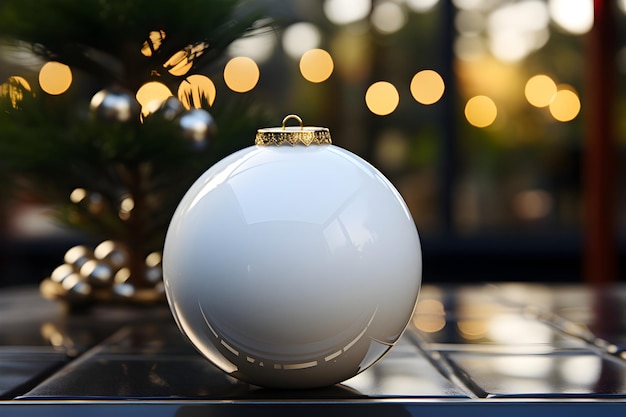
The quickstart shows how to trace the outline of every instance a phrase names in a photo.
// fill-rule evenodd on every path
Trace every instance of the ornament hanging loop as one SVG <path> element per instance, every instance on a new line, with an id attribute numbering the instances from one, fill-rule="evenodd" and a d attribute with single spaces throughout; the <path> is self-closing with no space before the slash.
<path id="1" fill-rule="evenodd" d="M 289 114 L 283 119 L 281 127 L 264 128 L 258 130 L 255 140 L 255 145 L 260 146 L 274 146 L 291 145 L 289 146 L 303 145 L 307 146 L 314 145 L 327 145 L 332 144 L 329 129 L 322 127 L 315 127 L 309 126 L 305 127 L 301 118 L 294 114 Z M 286 124 L 291 118 L 299 122 L 299 129 L 296 127 L 287 127 Z"/>
<path id="2" fill-rule="evenodd" d="M 282 121 L 282 125 L 281 130 L 285 131 L 287 121 L 291 119 L 295 119 L 299 123 L 300 127 L 300 130 L 304 130 L 303 121 L 298 115 L 294 114 L 290 114 L 286 116 L 285 117 Z"/>

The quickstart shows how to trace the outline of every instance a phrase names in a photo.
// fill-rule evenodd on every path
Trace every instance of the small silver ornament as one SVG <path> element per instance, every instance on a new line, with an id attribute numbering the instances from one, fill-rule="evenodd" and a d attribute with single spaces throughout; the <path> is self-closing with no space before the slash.
<path id="1" fill-rule="evenodd" d="M 169 98 L 165 100 L 160 108 L 157 112 L 160 116 L 167 120 L 172 121 L 177 117 L 185 110 L 183 104 L 177 98 L 173 97 L 169 97 Z"/>
<path id="2" fill-rule="evenodd" d="M 114 284 L 121 284 L 126 283 L 130 280 L 131 276 L 130 269 L 127 267 L 123 267 L 117 271 L 114 277 Z"/>
<path id="3" fill-rule="evenodd" d="M 134 119 L 139 120 L 140 108 L 139 104 L 133 95 L 123 91 L 114 89 L 104 89 L 95 94 L 92 98 L 90 104 L 90 109 L 100 121 L 107 122 L 126 122 Z"/>
<path id="4" fill-rule="evenodd" d="M 204 149 L 217 132 L 217 126 L 215 121 L 211 114 L 205 110 L 201 109 L 192 109 L 186 112 L 179 118 L 179 124 L 182 130 L 183 136 L 186 140 L 190 141 L 193 147 L 198 150 Z"/>
<path id="5" fill-rule="evenodd" d="M 71 248 L 65 253 L 64 258 L 65 263 L 72 265 L 75 268 L 79 269 L 83 266 L 85 262 L 92 258 L 93 254 L 91 250 L 85 246 L 81 245 L 78 245 Z"/>
<path id="6" fill-rule="evenodd" d="M 92 288 L 90 284 L 84 281 L 82 277 L 78 273 L 74 273 L 69 276 L 63 281 L 62 286 L 66 293 L 66 298 L 72 300 L 84 300 L 90 297 L 92 292 Z"/>
<path id="7" fill-rule="evenodd" d="M 66 263 L 59 266 L 54 269 L 50 275 L 50 279 L 54 282 L 58 283 L 62 283 L 68 276 L 76 272 L 76 269 L 71 265 Z"/>
<path id="8" fill-rule="evenodd" d="M 122 298 L 132 298 L 136 292 L 135 288 L 132 284 L 126 283 L 115 283 L 112 288 L 112 292 L 114 296 Z"/>
<path id="9" fill-rule="evenodd" d="M 128 253 L 124 248 L 122 244 L 109 240 L 107 240 L 100 243 L 94 250 L 94 256 L 96 259 L 105 261 L 109 263 L 114 267 L 118 269 L 124 266 L 128 261 Z"/>
<path id="10" fill-rule="evenodd" d="M 145 273 L 145 278 L 146 282 L 152 285 L 155 285 L 162 281 L 163 276 L 162 273 L 162 268 L 159 266 L 155 266 L 151 267 L 147 267 Z"/>
<path id="11" fill-rule="evenodd" d="M 90 192 L 87 196 L 87 202 L 89 211 L 93 214 L 100 214 L 105 207 L 105 202 L 104 198 L 101 193 L 97 192 Z"/>
<path id="12" fill-rule="evenodd" d="M 165 295 L 165 285 L 163 281 L 157 283 L 154 288 L 154 292 L 159 295 Z"/>
<path id="13" fill-rule="evenodd" d="M 39 287 L 40 293 L 43 297 L 43 298 L 52 300 L 64 297 L 66 293 L 66 291 L 60 283 L 54 281 L 50 278 L 46 278 L 41 282 Z"/>
<path id="14" fill-rule="evenodd" d="M 156 251 L 155 252 L 151 252 L 146 258 L 145 260 L 146 266 L 150 267 L 154 267 L 161 266 L 162 256 L 161 252 Z"/>
<path id="15" fill-rule="evenodd" d="M 111 265 L 103 261 L 93 259 L 86 262 L 80 269 L 80 273 L 92 286 L 103 287 L 110 285 L 113 279 L 114 273 Z"/>

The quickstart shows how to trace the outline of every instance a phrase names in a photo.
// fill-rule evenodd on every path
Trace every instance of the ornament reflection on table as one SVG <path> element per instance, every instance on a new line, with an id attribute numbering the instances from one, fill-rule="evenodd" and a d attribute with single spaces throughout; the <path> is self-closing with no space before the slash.
<path id="1" fill-rule="evenodd" d="M 255 145 L 238 151 L 215 164 L 194 183 L 180 203 L 170 223 L 163 252 L 163 276 L 168 302 L 180 329 L 203 355 L 225 372 L 248 383 L 273 388 L 308 388 L 332 385 L 356 375 L 376 362 L 398 341 L 413 313 L 421 283 L 421 249 L 417 230 L 407 207 L 399 193 L 383 175 L 363 159 L 331 143 L 330 132 L 326 128 L 304 127 L 299 117 L 291 115 L 284 118 L 282 127 L 258 129 Z M 289 119 L 298 119 L 300 126 L 284 126 Z"/>

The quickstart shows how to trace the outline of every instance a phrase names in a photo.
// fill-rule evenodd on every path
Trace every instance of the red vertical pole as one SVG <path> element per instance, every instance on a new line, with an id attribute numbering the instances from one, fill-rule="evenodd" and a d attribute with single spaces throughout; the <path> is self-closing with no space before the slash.
<path id="1" fill-rule="evenodd" d="M 594 0 L 594 24 L 589 36 L 587 48 L 587 78 L 586 82 L 587 96 L 585 107 L 587 132 L 584 151 L 583 170 L 583 201 L 584 219 L 583 280 L 589 284 L 607 284 L 616 280 L 617 274 L 617 261 L 615 193 L 615 167 L 616 169 L 613 121 L 615 75 L 614 24 L 609 0 Z"/>

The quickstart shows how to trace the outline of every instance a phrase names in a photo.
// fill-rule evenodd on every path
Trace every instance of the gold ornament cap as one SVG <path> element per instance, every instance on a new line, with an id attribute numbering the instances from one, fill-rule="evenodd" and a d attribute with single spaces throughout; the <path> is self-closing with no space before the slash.
<path id="1" fill-rule="evenodd" d="M 293 146 L 298 144 L 302 144 L 306 146 L 332 144 L 330 133 L 328 128 L 322 127 L 318 127 L 304 126 L 301 118 L 294 114 L 290 114 L 283 119 L 281 127 L 264 128 L 258 129 L 255 140 L 256 146 L 279 146 L 287 144 Z M 299 126 L 285 126 L 290 119 L 298 120 Z"/>

